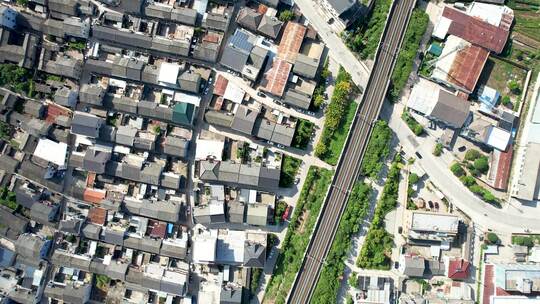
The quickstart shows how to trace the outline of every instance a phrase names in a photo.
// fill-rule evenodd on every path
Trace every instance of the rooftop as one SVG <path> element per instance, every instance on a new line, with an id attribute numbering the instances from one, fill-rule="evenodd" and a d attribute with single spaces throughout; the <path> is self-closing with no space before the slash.
<path id="1" fill-rule="evenodd" d="M 413 212 L 412 214 L 411 229 L 413 230 L 431 232 L 437 232 L 456 233 L 458 232 L 459 220 L 457 216 L 449 214 L 431 213 L 417 212 Z"/>

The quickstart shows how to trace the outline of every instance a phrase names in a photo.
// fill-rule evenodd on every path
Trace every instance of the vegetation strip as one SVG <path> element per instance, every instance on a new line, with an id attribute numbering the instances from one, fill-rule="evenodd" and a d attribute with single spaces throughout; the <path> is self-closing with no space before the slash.
<path id="1" fill-rule="evenodd" d="M 330 164 L 336 165 L 344 145 L 348 132 L 356 111 L 357 104 L 352 101 L 351 94 L 356 94 L 350 75 L 341 67 L 336 79 L 336 83 L 332 97 L 325 114 L 326 119 L 321 137 L 315 148 L 315 155 Z"/>
<path id="2" fill-rule="evenodd" d="M 400 172 L 401 160 L 401 156 L 397 154 L 390 169 L 379 201 L 375 210 L 371 226 L 367 234 L 359 256 L 357 262 L 357 266 L 362 268 L 388 270 L 391 262 L 389 256 L 393 242 L 393 236 L 387 232 L 384 227 L 384 219 L 387 213 L 396 207 L 398 196 Z"/>
<path id="3" fill-rule="evenodd" d="M 392 1 L 388 0 L 379 0 L 374 2 L 374 6 L 368 18 L 362 19 L 362 23 L 357 26 L 353 32 L 344 32 L 343 37 L 347 46 L 359 55 L 362 60 L 374 57 L 376 51 L 382 34 L 383 32 L 387 17 Z"/>
<path id="4" fill-rule="evenodd" d="M 309 242 L 309 237 L 313 231 L 315 224 L 333 174 L 333 171 L 328 170 L 312 166 L 309 170 L 292 218 L 291 220 L 276 263 L 273 274 L 268 284 L 263 302 L 269 302 L 277 304 L 284 304 L 289 291 L 294 281 L 295 277 L 301 266 L 304 253 Z"/>
<path id="5" fill-rule="evenodd" d="M 349 200 L 341 220 L 330 250 L 327 257 L 314 292 L 311 303 L 321 304 L 326 303 L 335 303 L 339 289 L 340 281 L 336 279 L 343 275 L 345 265 L 344 263 L 351 246 L 352 237 L 359 232 L 363 219 L 368 215 L 369 209 L 369 203 L 372 190 L 370 186 L 361 182 L 357 182 L 354 187 L 350 195 Z"/>
<path id="6" fill-rule="evenodd" d="M 339 289 L 340 280 L 336 279 L 343 275 L 345 266 L 344 262 L 351 247 L 351 242 L 353 235 L 357 234 L 361 227 L 363 219 L 367 217 L 369 210 L 369 204 L 372 191 L 372 188 L 366 184 L 361 182 L 357 182 L 352 191 L 343 215 L 340 220 L 339 226 L 335 237 L 323 267 L 312 298 L 312 303 L 335 303 Z M 378 121 L 375 126 L 369 141 L 363 161 L 362 166 L 362 172 L 367 172 L 371 176 L 377 176 L 382 168 L 382 164 L 390 152 L 389 145 L 392 137 L 390 129 L 385 121 Z"/>
<path id="7" fill-rule="evenodd" d="M 396 101 L 405 85 L 413 69 L 413 65 L 420 43 L 425 32 L 429 21 L 429 16 L 423 10 L 416 8 L 414 10 L 407 28 L 402 46 L 400 51 L 392 74 L 391 81 L 392 85 L 388 93 L 391 101 Z"/>

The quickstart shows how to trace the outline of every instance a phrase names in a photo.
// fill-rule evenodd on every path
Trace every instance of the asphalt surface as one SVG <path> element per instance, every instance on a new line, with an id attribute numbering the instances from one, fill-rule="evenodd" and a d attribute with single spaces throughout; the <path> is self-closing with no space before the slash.
<path id="1" fill-rule="evenodd" d="M 385 98 L 394 64 L 413 8 L 415 4 L 415 0 L 395 0 L 387 22 L 385 30 L 375 58 L 375 64 L 365 89 L 363 99 L 359 107 L 336 171 L 333 181 L 330 187 L 323 207 L 309 245 L 301 268 L 297 276 L 288 298 L 288 303 L 298 304 L 303 303 L 309 303 L 319 277 L 322 266 L 332 243 L 342 214 L 347 202 L 349 194 L 358 176 L 360 166 L 373 124 L 378 117 Z"/>

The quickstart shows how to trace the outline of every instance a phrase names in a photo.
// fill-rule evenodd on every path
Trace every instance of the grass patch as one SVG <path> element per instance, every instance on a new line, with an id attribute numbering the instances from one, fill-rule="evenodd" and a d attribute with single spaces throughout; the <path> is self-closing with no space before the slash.
<path id="1" fill-rule="evenodd" d="M 533 39 L 540 43 L 540 31 L 538 31 L 540 23 L 540 16 L 539 12 L 540 8 L 540 1 L 536 0 L 509 0 L 507 5 L 514 10 L 515 23 L 513 27 L 513 31 L 517 32 L 531 39 Z"/>
<path id="2" fill-rule="evenodd" d="M 489 57 L 483 70 L 478 83 L 483 84 L 495 89 L 503 95 L 509 95 L 512 101 L 515 101 L 519 94 L 514 94 L 509 87 L 510 82 L 515 82 L 522 91 L 526 76 L 526 71 L 515 65 L 493 57 Z"/>
<path id="3" fill-rule="evenodd" d="M 323 131 L 320 139 L 315 148 L 315 155 L 324 161 L 335 166 L 343 148 L 351 124 L 354 118 L 356 111 L 357 104 L 353 102 L 350 95 L 354 94 L 354 90 L 350 75 L 341 67 L 336 80 L 334 92 L 325 114 L 326 118 Z"/>
<path id="4" fill-rule="evenodd" d="M 299 119 L 296 128 L 296 130 L 292 143 L 293 148 L 306 149 L 308 145 L 311 138 L 314 126 L 314 123 L 304 119 Z"/>
<path id="5" fill-rule="evenodd" d="M 304 253 L 306 249 L 318 215 L 328 188 L 331 182 L 333 171 L 328 170 L 316 167 L 310 167 L 293 215 L 290 222 L 289 227 L 283 242 L 273 273 L 266 290 L 264 301 L 280 304 L 284 304 L 295 277 L 301 266 Z"/>
<path id="6" fill-rule="evenodd" d="M 530 247 L 532 247 L 540 243 L 540 235 L 536 234 L 532 235 L 513 235 L 512 238 L 512 244 Z"/>
<path id="7" fill-rule="evenodd" d="M 391 77 L 391 86 L 388 92 L 389 99 L 395 102 L 398 98 L 403 88 L 407 82 L 408 78 L 412 71 L 415 58 L 422 38 L 426 30 L 429 20 L 427 13 L 420 9 L 415 8 L 409 22 L 405 35 L 403 43 L 396 61 L 396 64 Z"/>
<path id="8" fill-rule="evenodd" d="M 381 36 L 383 32 L 388 13 L 392 2 L 389 0 L 379 0 L 374 2 L 374 6 L 368 17 L 359 21 L 352 31 L 347 31 L 342 33 L 342 38 L 344 39 L 345 43 L 350 49 L 358 54 L 361 59 L 372 59 L 376 52 Z"/>
<path id="9" fill-rule="evenodd" d="M 0 204 L 5 206 L 13 210 L 17 209 L 19 205 L 16 201 L 16 196 L 15 192 L 9 191 L 7 187 L 4 187 L 0 188 Z"/>
<path id="10" fill-rule="evenodd" d="M 376 123 L 372 132 L 362 163 L 361 170 L 361 174 L 367 177 L 376 178 L 381 170 L 385 160 L 388 156 L 390 151 L 390 143 L 392 136 L 392 132 L 387 123 L 382 120 L 376 121 Z"/>
<path id="11" fill-rule="evenodd" d="M 340 281 L 335 279 L 342 276 L 344 271 L 345 266 L 344 262 L 351 247 L 352 236 L 359 232 L 363 219 L 367 216 L 369 209 L 369 202 L 372 191 L 371 187 L 364 183 L 357 182 L 354 187 L 351 193 L 345 210 L 340 220 L 339 226 L 322 270 L 313 295 L 311 303 L 315 304 L 334 303 L 336 302 Z M 353 282 L 352 285 L 358 285 Z"/>
<path id="12" fill-rule="evenodd" d="M 394 209 L 397 204 L 401 162 L 401 156 L 397 154 L 389 171 L 382 193 L 375 210 L 373 219 L 356 263 L 358 267 L 369 269 L 389 270 L 391 266 L 390 254 L 393 243 L 393 236 L 386 231 L 384 227 L 384 219 L 387 213 Z"/>
<path id="13" fill-rule="evenodd" d="M 298 172 L 300 166 L 302 162 L 301 160 L 291 156 L 284 154 L 282 161 L 280 176 L 280 181 L 279 183 L 280 187 L 291 187 L 293 184 L 296 176 Z"/>
<path id="14" fill-rule="evenodd" d="M 250 288 L 250 298 L 254 298 L 256 296 L 256 292 L 258 288 L 260 283 L 260 279 L 262 275 L 263 271 L 263 269 L 259 268 L 253 268 L 251 269 Z"/>
<path id="15" fill-rule="evenodd" d="M 421 125 L 411 116 L 409 112 L 405 111 L 404 111 L 401 116 L 404 121 L 405 121 L 407 125 L 413 132 L 416 136 L 420 136 L 424 133 L 424 129 L 422 125 Z"/>

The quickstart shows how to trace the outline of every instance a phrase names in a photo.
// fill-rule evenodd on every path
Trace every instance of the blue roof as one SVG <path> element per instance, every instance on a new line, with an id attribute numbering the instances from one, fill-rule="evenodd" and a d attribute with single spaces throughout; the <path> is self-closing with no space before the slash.
<path id="1" fill-rule="evenodd" d="M 13 260 L 14 252 L 8 249 L 1 247 L 0 248 L 0 267 L 10 267 Z"/>
<path id="2" fill-rule="evenodd" d="M 249 34 L 243 31 L 237 29 L 233 35 L 229 38 L 229 45 L 234 46 L 234 47 L 245 51 L 249 53 L 253 49 L 253 45 L 249 40 L 250 37 Z"/>

